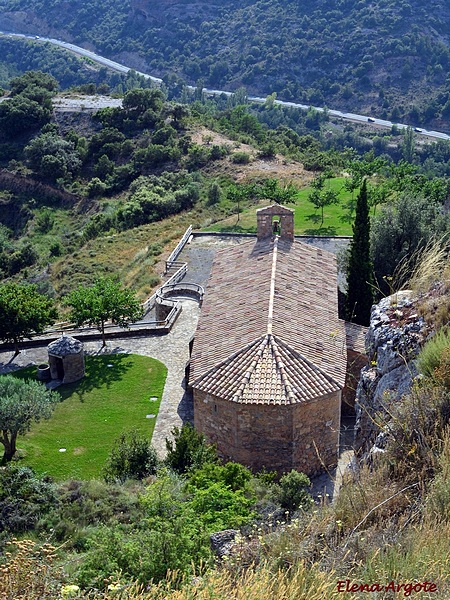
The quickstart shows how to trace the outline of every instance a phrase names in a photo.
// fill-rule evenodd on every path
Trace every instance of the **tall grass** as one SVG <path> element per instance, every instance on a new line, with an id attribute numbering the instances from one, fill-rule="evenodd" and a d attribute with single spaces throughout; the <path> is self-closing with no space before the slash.
<path id="1" fill-rule="evenodd" d="M 413 253 L 402 261 L 397 267 L 394 273 L 393 280 L 393 286 L 396 291 L 403 289 L 411 289 L 416 295 L 425 293 L 429 291 L 437 281 L 446 282 L 450 282 L 450 266 L 448 262 L 448 238 L 447 236 L 440 238 L 433 238 L 423 247 L 419 248 Z"/>
<path id="2" fill-rule="evenodd" d="M 450 330 L 447 328 L 442 328 L 424 345 L 417 359 L 417 365 L 418 371 L 429 378 L 433 378 L 442 361 L 445 352 L 450 350 Z"/>
<path id="3" fill-rule="evenodd" d="M 417 293 L 424 293 L 430 290 L 430 289 L 436 281 L 441 281 L 447 283 L 450 281 L 450 266 L 448 260 L 448 238 L 441 238 L 439 239 L 432 239 L 423 250 L 419 253 L 415 262 L 415 268 L 409 282 L 410 289 Z"/>

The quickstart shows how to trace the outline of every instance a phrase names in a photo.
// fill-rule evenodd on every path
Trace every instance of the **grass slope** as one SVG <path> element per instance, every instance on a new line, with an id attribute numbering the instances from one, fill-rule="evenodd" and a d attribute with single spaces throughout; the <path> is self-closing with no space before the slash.
<path id="1" fill-rule="evenodd" d="M 19 440 L 18 447 L 23 459 L 20 461 L 39 472 L 45 472 L 60 481 L 69 478 L 86 479 L 98 477 L 115 440 L 124 430 L 136 428 L 151 438 L 159 408 L 168 369 L 160 362 L 152 358 L 136 355 L 118 354 L 105 356 L 86 356 L 86 377 L 77 383 L 61 386 L 58 390 L 63 401 L 57 406 L 51 419 L 34 425 L 29 433 Z M 35 376 L 35 367 L 19 370 L 16 375 L 27 379 Z M 145 418 L 152 413 L 156 418 Z M 156 397 L 157 401 L 151 401 L 150 397 Z M 60 448 L 65 448 L 66 452 L 60 452 Z"/>
<path id="2" fill-rule="evenodd" d="M 351 193 L 344 188 L 345 177 L 338 177 L 327 181 L 324 186 L 339 193 L 339 203 L 325 207 L 324 212 L 324 221 L 322 227 L 314 222 L 311 217 L 315 215 L 320 216 L 320 211 L 316 210 L 308 198 L 312 191 L 313 187 L 308 187 L 299 191 L 293 204 L 287 206 L 295 211 L 294 220 L 296 235 L 352 236 L 352 224 L 342 219 L 346 215 L 345 206 L 351 199 Z M 223 232 L 243 232 L 256 233 L 256 210 L 268 205 L 270 201 L 264 200 L 256 206 L 243 207 L 238 223 L 236 214 L 205 228 L 204 231 Z"/>

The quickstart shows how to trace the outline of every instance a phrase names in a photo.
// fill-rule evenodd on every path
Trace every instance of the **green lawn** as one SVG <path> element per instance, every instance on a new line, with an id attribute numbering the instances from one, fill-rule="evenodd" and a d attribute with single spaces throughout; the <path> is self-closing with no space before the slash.
<path id="1" fill-rule="evenodd" d="M 312 190 L 311 186 L 298 191 L 295 204 L 286 205 L 295 211 L 295 235 L 352 236 L 352 224 L 341 219 L 346 214 L 345 205 L 351 198 L 351 193 L 344 189 L 343 185 L 346 178 L 341 177 L 327 180 L 325 186 L 339 192 L 339 204 L 332 205 L 325 208 L 324 213 L 324 222 L 322 227 L 309 218 L 315 214 L 320 215 L 319 211 L 316 211 L 312 203 L 308 201 L 308 197 Z M 238 223 L 236 214 L 205 228 L 204 231 L 231 232 L 242 232 L 256 233 L 256 210 L 269 204 L 268 200 L 257 205 L 243 208 Z"/>
<path id="2" fill-rule="evenodd" d="M 86 357 L 86 376 L 77 383 L 60 386 L 57 390 L 61 396 L 62 402 L 58 404 L 50 420 L 34 424 L 30 432 L 18 439 L 20 463 L 32 467 L 38 472 L 45 472 L 58 480 L 70 478 L 87 479 L 99 477 L 114 440 L 125 430 L 136 428 L 151 438 L 159 408 L 167 373 L 165 365 L 154 359 L 138 355 L 116 354 Z M 16 371 L 16 375 L 24 378 L 35 377 L 36 367 Z M 158 400 L 150 400 L 153 396 Z M 147 418 L 151 414 L 156 417 Z"/>

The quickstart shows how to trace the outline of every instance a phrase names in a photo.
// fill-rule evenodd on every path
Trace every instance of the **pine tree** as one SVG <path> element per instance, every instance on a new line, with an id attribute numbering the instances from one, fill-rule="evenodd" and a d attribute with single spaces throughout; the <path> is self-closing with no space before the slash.
<path id="1" fill-rule="evenodd" d="M 369 325 L 371 308 L 373 301 L 373 268 L 370 256 L 370 227 L 366 180 L 363 181 L 356 203 L 356 213 L 353 228 L 353 238 L 350 248 L 350 254 L 347 278 L 348 287 L 345 307 L 347 320 L 363 325 Z"/>

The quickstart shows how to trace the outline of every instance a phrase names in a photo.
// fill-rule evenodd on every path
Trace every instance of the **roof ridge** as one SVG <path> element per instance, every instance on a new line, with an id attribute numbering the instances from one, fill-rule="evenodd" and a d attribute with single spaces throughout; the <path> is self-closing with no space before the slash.
<path id="1" fill-rule="evenodd" d="M 280 354 L 277 340 L 272 334 L 268 335 L 269 341 L 273 354 L 275 361 L 276 366 L 280 375 L 281 380 L 286 392 L 289 401 L 294 402 L 295 400 L 295 394 L 292 387 L 285 369 L 284 363 Z"/>
<path id="2" fill-rule="evenodd" d="M 262 338 L 259 346 L 255 356 L 252 361 L 249 367 L 243 375 L 239 386 L 236 392 L 232 398 L 233 400 L 242 397 L 243 392 L 245 388 L 249 382 L 251 376 L 255 370 L 259 362 L 262 357 L 264 349 L 268 344 L 269 340 L 269 335 L 265 334 Z"/>
<path id="3" fill-rule="evenodd" d="M 268 313 L 267 328 L 267 334 L 271 335 L 272 333 L 273 316 L 274 302 L 275 291 L 276 273 L 277 264 L 278 248 L 278 236 L 275 236 L 273 243 L 272 252 L 272 262 L 271 275 L 269 297 Z"/>
<path id="4" fill-rule="evenodd" d="M 214 365 L 207 371 L 199 376 L 199 377 L 192 381 L 191 386 L 194 386 L 207 376 L 223 367 L 228 363 L 232 362 L 239 355 L 244 353 L 263 339 L 267 339 L 267 333 L 259 336 L 252 341 L 240 348 L 236 351 L 228 356 L 219 363 Z"/>
<path id="5" fill-rule="evenodd" d="M 329 381 L 341 387 L 338 381 L 331 376 L 326 372 L 319 367 L 313 362 L 305 357 L 304 355 L 299 352 L 295 350 L 287 343 L 280 339 L 276 336 L 273 336 L 276 341 L 277 339 L 277 345 L 279 345 L 286 348 L 288 352 L 292 354 L 298 359 L 303 361 L 312 369 L 319 373 Z"/>

